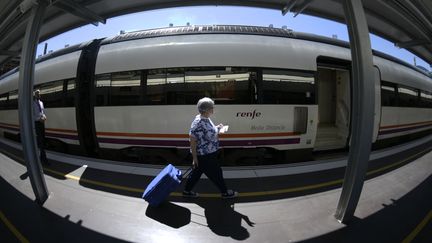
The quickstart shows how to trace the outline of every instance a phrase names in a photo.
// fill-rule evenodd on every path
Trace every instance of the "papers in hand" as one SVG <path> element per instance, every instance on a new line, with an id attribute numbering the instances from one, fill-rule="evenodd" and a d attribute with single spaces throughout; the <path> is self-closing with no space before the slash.
<path id="1" fill-rule="evenodd" d="M 220 132 L 222 134 L 227 132 L 229 128 L 229 126 L 227 125 L 225 126 L 224 126 L 219 130 L 219 134 Z"/>

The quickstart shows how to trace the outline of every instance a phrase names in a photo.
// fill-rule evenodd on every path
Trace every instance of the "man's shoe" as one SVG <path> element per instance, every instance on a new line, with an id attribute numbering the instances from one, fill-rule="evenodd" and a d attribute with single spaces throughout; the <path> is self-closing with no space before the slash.
<path id="1" fill-rule="evenodd" d="M 230 199 L 238 197 L 238 192 L 236 191 L 231 190 L 227 190 L 227 192 L 222 194 L 222 198 L 225 199 Z"/>
<path id="2" fill-rule="evenodd" d="M 183 191 L 182 196 L 184 197 L 191 198 L 195 198 L 199 197 L 199 194 L 195 192 L 191 191 Z"/>

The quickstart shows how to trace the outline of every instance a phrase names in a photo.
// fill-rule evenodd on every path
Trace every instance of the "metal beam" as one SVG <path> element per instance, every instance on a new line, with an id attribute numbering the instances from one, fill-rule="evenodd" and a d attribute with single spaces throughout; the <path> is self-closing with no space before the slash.
<path id="1" fill-rule="evenodd" d="M 4 50 L 0 50 L 0 55 L 7 56 L 15 57 L 20 55 L 22 53 L 19 51 L 14 51 Z"/>
<path id="2" fill-rule="evenodd" d="M 296 17 L 297 16 L 305 10 L 314 0 L 303 0 L 305 1 L 301 4 L 296 12 L 293 17 Z"/>
<path id="3" fill-rule="evenodd" d="M 283 7 L 282 11 L 282 15 L 285 16 L 290 10 L 291 12 L 291 10 L 297 2 L 297 0 L 289 0 L 286 5 L 286 6 Z"/>
<path id="4" fill-rule="evenodd" d="M 424 36 L 418 38 L 426 39 L 430 39 L 432 29 L 431 28 L 424 25 L 423 21 L 419 19 L 422 15 L 421 12 L 418 17 L 417 14 L 408 6 L 403 2 L 405 1 L 395 0 L 381 0 L 381 2 L 385 4 L 388 8 L 393 9 L 393 10 L 397 16 L 401 19 L 401 22 L 404 22 L 410 24 L 410 32 L 415 31 Z M 427 19 L 426 22 L 428 22 Z"/>
<path id="5" fill-rule="evenodd" d="M 374 86 L 374 73 L 372 57 L 372 53 L 368 27 L 363 6 L 361 0 L 343 0 L 343 4 L 348 28 L 350 42 L 352 61 L 352 96 L 352 113 L 351 140 L 347 166 L 344 179 L 342 191 L 337 208 L 335 216 L 340 222 L 347 223 L 352 219 L 362 190 L 369 160 L 373 130 L 375 93 Z"/>
<path id="6" fill-rule="evenodd" d="M 19 25 L 20 19 L 19 17 L 23 14 L 17 9 L 14 9 L 0 24 L 0 33 L 7 33 L 11 30 L 15 29 L 15 26 Z M 0 37 L 0 40 L 2 40 L 6 37 Z"/>
<path id="7" fill-rule="evenodd" d="M 19 7 L 20 3 L 19 1 L 8 1 L 7 5 L 1 10 L 0 11 L 0 23 L 4 23 L 7 18 L 8 18 L 11 13 L 12 15 L 14 11 Z"/>
<path id="8" fill-rule="evenodd" d="M 395 46 L 399 48 L 408 48 L 410 47 L 423 45 L 432 44 L 432 42 L 427 40 L 412 40 L 410 41 L 395 43 Z"/>
<path id="9" fill-rule="evenodd" d="M 48 192 L 42 169 L 36 147 L 33 111 L 33 87 L 34 81 L 35 55 L 39 37 L 39 33 L 47 3 L 41 1 L 36 5 L 32 5 L 31 14 L 28 22 L 23 44 L 20 64 L 19 79 L 19 96 L 18 100 L 19 104 L 19 115 L 21 142 L 23 147 L 24 156 L 26 163 L 28 172 L 32 187 L 36 197 L 36 201 L 42 205 L 48 197 Z"/>
<path id="10" fill-rule="evenodd" d="M 53 1 L 52 5 L 74 15 L 84 19 L 86 22 L 90 22 L 97 27 L 99 22 L 104 24 L 106 23 L 106 19 L 101 17 L 93 11 L 88 9 L 84 7 L 72 0 L 56 0 L 58 1 Z"/>

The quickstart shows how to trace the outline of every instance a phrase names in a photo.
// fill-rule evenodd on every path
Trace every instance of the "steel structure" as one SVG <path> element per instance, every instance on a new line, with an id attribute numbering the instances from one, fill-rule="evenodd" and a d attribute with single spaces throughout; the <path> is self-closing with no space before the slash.
<path id="1" fill-rule="evenodd" d="M 296 15 L 302 13 L 326 18 L 347 24 L 350 38 L 353 69 L 353 113 L 352 140 L 344 183 L 341 196 L 336 213 L 336 218 L 342 222 L 348 222 L 353 216 L 362 188 L 370 152 L 374 106 L 374 97 L 370 95 L 373 88 L 373 76 L 372 55 L 369 37 L 369 31 L 394 42 L 396 46 L 403 47 L 432 64 L 432 2 L 428 0 L 303 0 L 268 0 L 264 1 L 254 0 L 227 0 L 209 1 L 189 0 L 185 1 L 173 0 L 131 0 L 127 1 L 107 0 L 24 0 L 22 1 L 0 1 L 0 65 L 16 61 L 21 51 L 19 93 L 20 117 L 21 137 L 30 177 L 38 202 L 43 203 L 46 199 L 48 194 L 36 150 L 33 128 L 33 119 L 31 109 L 31 95 L 33 84 L 35 48 L 38 42 L 38 36 L 42 41 L 61 33 L 88 23 L 105 23 L 107 18 L 140 11 L 181 6 L 212 5 L 229 5 L 261 7 L 280 10 L 283 15 L 291 11 Z"/>
<path id="2" fill-rule="evenodd" d="M 305 14 L 316 16 L 345 23 L 344 11 L 342 5 L 343 0 L 222 0 L 212 1 L 188 0 L 184 1 L 174 0 L 129 0 L 125 1 L 111 0 L 45 0 L 51 3 L 46 10 L 40 34 L 40 41 L 46 40 L 56 35 L 88 23 L 103 22 L 108 18 L 134 12 L 180 6 L 203 5 L 235 5 L 260 7 L 279 10 L 283 13 L 291 12 L 295 14 L 301 12 Z M 365 14 L 370 32 L 378 35 L 412 52 L 432 65 L 432 1 L 428 0 L 362 0 Z M 0 66 L 17 60 L 21 49 L 27 22 L 30 16 L 30 12 L 22 12 L 21 4 L 24 0 L 15 0 L 13 1 L 0 1 Z M 73 5 L 81 6 L 81 8 L 73 8 Z"/>

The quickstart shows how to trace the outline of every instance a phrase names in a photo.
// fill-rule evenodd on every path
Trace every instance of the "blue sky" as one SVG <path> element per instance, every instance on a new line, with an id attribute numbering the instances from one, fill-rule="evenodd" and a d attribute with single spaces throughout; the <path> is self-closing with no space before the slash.
<path id="1" fill-rule="evenodd" d="M 284 24 L 290 29 L 301 32 L 306 32 L 329 37 L 336 34 L 339 39 L 348 41 L 348 35 L 346 25 L 323 19 L 305 15 L 299 15 L 294 18 L 292 13 L 282 16 L 280 11 L 265 9 L 246 7 L 218 6 L 201 6 L 199 7 L 185 7 L 156 10 L 149 11 L 131 14 L 108 19 L 105 25 L 101 23 L 99 26 L 87 25 L 52 38 L 39 44 L 37 52 L 38 56 L 43 53 L 44 44 L 48 42 L 48 50 L 57 50 L 62 48 L 67 44 L 71 45 L 76 44 L 97 38 L 108 37 L 117 35 L 122 30 L 131 31 L 167 27 L 171 23 L 175 26 L 184 26 L 188 22 L 192 25 L 208 25 L 219 24 L 242 25 L 267 26 L 271 24 L 276 28 L 281 28 Z M 401 59 L 413 65 L 415 55 L 405 50 L 394 47 L 394 44 L 374 35 L 371 35 L 372 48 L 384 52 Z M 430 65 L 416 56 L 416 63 L 430 70 Z"/>

